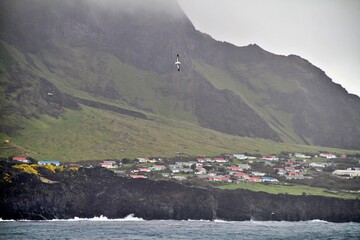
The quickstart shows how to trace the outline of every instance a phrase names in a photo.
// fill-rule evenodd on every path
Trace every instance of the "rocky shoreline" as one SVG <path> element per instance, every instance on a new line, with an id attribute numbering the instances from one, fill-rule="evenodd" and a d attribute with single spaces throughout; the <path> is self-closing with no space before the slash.
<path id="1" fill-rule="evenodd" d="M 303 221 L 316 219 L 333 222 L 360 222 L 360 200 L 349 200 L 316 196 L 296 196 L 284 194 L 277 195 L 260 192 L 253 192 L 245 190 L 222 190 L 207 188 L 190 187 L 176 182 L 166 181 L 157 181 L 146 179 L 131 179 L 120 177 L 105 169 L 99 168 L 58 171 L 52 172 L 46 168 L 41 171 L 41 178 L 35 174 L 20 172 L 8 165 L 2 163 L 0 170 L 2 178 L 0 185 L 0 219 L 23 219 L 36 220 L 51 219 L 90 218 L 103 215 L 109 218 L 124 218 L 130 214 L 147 220 L 154 219 L 171 219 L 178 220 L 197 219 L 209 220 L 220 219 L 232 221 L 256 220 L 263 221 Z"/>

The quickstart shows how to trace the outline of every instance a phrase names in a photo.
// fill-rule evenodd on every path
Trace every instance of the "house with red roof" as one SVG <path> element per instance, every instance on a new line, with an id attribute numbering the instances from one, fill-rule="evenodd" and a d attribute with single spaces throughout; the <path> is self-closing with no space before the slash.
<path id="1" fill-rule="evenodd" d="M 232 175 L 236 177 L 236 178 L 245 179 L 249 178 L 249 177 L 246 173 L 242 172 L 236 172 Z"/>
<path id="2" fill-rule="evenodd" d="M 143 168 L 138 168 L 139 172 L 151 172 L 151 169 L 150 169 L 146 167 L 141 167 Z"/>
<path id="3" fill-rule="evenodd" d="M 274 155 L 264 155 L 266 156 L 262 156 L 261 159 L 271 161 L 277 161 L 280 159 L 278 158 Z"/>
<path id="4" fill-rule="evenodd" d="M 208 181 L 217 182 L 226 182 L 231 183 L 232 181 L 230 178 L 226 177 L 222 177 L 218 176 L 220 177 L 210 177 L 209 176 Z"/>
<path id="5" fill-rule="evenodd" d="M 259 177 L 250 177 L 246 180 L 249 182 L 254 182 L 252 183 L 258 182 L 262 182 L 262 179 Z"/>
<path id="6" fill-rule="evenodd" d="M 224 163 L 228 162 L 228 160 L 223 158 L 217 157 L 218 158 L 214 158 L 214 161 L 217 163 Z"/>
<path id="7" fill-rule="evenodd" d="M 12 160 L 15 161 L 23 163 L 30 163 L 30 159 L 29 161 L 26 157 L 13 157 Z"/>
<path id="8" fill-rule="evenodd" d="M 232 171 L 243 171 L 241 170 L 243 169 L 238 166 L 229 166 L 228 169 Z"/>
<path id="9" fill-rule="evenodd" d="M 106 168 L 116 168 L 116 162 L 114 161 L 104 161 L 100 163 L 100 166 Z"/>
<path id="10" fill-rule="evenodd" d="M 337 158 L 336 155 L 329 153 L 322 153 L 318 156 L 323 157 L 329 159 Z"/>
<path id="11" fill-rule="evenodd" d="M 131 178 L 136 179 L 143 179 L 148 178 L 146 176 L 142 175 L 130 175 Z"/>

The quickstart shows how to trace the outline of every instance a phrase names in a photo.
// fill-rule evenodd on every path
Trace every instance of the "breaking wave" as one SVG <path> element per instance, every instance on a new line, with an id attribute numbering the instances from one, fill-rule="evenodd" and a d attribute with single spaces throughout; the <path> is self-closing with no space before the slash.
<path id="1" fill-rule="evenodd" d="M 145 221 L 144 219 L 140 218 L 134 216 L 134 214 L 130 214 L 124 218 L 116 219 L 110 219 L 105 216 L 102 215 L 98 217 L 96 216 L 92 218 L 82 218 L 76 217 L 69 219 L 60 219 L 42 220 L 36 220 L 39 221 L 49 221 L 53 222 L 62 221 L 75 221 L 73 222 L 82 221 L 95 221 L 93 222 L 99 221 L 103 222 L 104 221 L 112 221 L 110 222 L 117 221 Z M 1 217 L 0 220 L 5 222 L 9 221 L 33 221 L 31 220 L 12 220 L 14 219 L 7 220 L 3 220 Z"/>

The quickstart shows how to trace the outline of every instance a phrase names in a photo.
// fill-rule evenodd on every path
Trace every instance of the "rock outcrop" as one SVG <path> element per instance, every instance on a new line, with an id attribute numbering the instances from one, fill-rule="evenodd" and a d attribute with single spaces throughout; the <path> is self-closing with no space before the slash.
<path id="1" fill-rule="evenodd" d="M 347 200 L 314 196 L 304 196 L 276 195 L 239 190 L 234 191 L 210 189 L 192 187 L 169 181 L 157 181 L 146 179 L 131 179 L 120 177 L 109 171 L 101 168 L 67 170 L 53 173 L 45 169 L 41 171 L 42 178 L 36 175 L 20 172 L 8 165 L 2 164 L 1 173 L 2 179 L 0 189 L 0 218 L 5 219 L 30 219 L 34 220 L 47 219 L 64 219 L 78 217 L 89 218 L 102 215 L 112 218 L 122 218 L 130 214 L 146 219 L 205 219 L 210 220 L 219 219 L 239 221 L 248 220 L 275 220 L 296 221 L 318 219 L 335 222 L 360 222 L 360 200 Z M 43 181 L 47 179 L 52 181 Z"/>

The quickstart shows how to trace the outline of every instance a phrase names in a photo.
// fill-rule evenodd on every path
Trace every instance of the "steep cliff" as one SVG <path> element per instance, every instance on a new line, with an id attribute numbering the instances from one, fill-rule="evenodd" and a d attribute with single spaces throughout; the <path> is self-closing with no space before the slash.
<path id="1" fill-rule="evenodd" d="M 37 175 L 24 173 L 6 164 L 1 164 L 1 174 L 2 178 L 0 192 L 0 217 L 4 219 L 51 219 L 58 218 L 91 217 L 103 215 L 109 218 L 122 218 L 130 214 L 146 219 L 206 219 L 210 220 L 219 219 L 240 221 L 247 220 L 278 220 L 295 221 L 317 219 L 335 222 L 346 222 L 351 221 L 360 222 L 360 201 L 310 196 L 275 195 L 264 193 L 257 193 L 243 190 L 231 191 L 198 188 L 186 186 L 178 183 L 167 181 L 156 181 L 145 179 L 129 179 L 117 176 L 111 172 L 102 168 L 71 170 L 66 170 L 54 173 L 46 169 L 41 169 L 42 181 Z"/>

